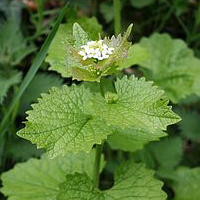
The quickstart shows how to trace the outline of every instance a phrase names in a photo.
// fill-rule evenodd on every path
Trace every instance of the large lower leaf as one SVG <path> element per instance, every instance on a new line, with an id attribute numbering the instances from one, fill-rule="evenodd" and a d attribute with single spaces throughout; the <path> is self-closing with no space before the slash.
<path id="1" fill-rule="evenodd" d="M 200 78 L 200 60 L 194 57 L 194 54 L 192 50 L 188 48 L 185 42 L 179 39 L 173 39 L 167 34 L 155 34 L 148 38 L 144 38 L 140 41 L 140 45 L 147 50 L 149 55 L 148 59 L 142 61 L 140 64 L 143 68 L 150 70 L 148 71 L 144 71 L 147 78 L 155 81 L 155 84 L 159 86 L 164 89 L 171 100 L 176 103 L 183 98 L 193 93 L 199 93 L 199 90 L 197 86 Z"/>
<path id="2" fill-rule="evenodd" d="M 3 187 L 1 190 L 5 196 L 9 196 L 7 200 L 56 200 L 56 197 L 59 191 L 59 184 L 65 181 L 66 174 L 73 174 L 76 172 L 82 173 L 86 173 L 91 179 L 93 176 L 93 168 L 95 157 L 95 152 L 93 151 L 89 154 L 80 153 L 75 155 L 69 154 L 63 157 L 57 157 L 53 159 L 48 159 L 45 155 L 40 159 L 31 159 L 25 163 L 21 163 L 16 165 L 13 169 L 7 172 L 3 173 L 2 178 Z M 101 166 L 101 170 L 102 170 L 104 163 L 102 158 Z"/>
<path id="3" fill-rule="evenodd" d="M 27 112 L 28 116 L 27 118 L 28 122 L 25 122 L 25 128 L 19 131 L 17 134 L 22 137 L 29 140 L 33 143 L 36 143 L 39 148 L 46 148 L 48 155 L 53 157 L 61 154 L 65 154 L 69 151 L 76 153 L 82 151 L 89 152 L 94 144 L 100 144 L 102 140 L 107 138 L 107 135 L 111 133 L 107 125 L 106 127 L 106 122 L 99 118 L 95 118 L 88 113 L 87 105 L 90 100 L 92 95 L 88 89 L 85 89 L 83 86 L 79 87 L 74 85 L 71 87 L 64 86 L 60 89 L 55 87 L 51 89 L 49 94 L 43 94 L 41 99 L 39 99 L 39 103 L 32 106 L 33 110 Z"/>
<path id="4" fill-rule="evenodd" d="M 93 189 L 93 185 L 92 180 L 85 175 L 81 174 L 67 175 L 65 182 L 60 185 L 60 192 L 58 196 L 57 200 L 70 200 L 74 199 L 85 200 L 118 200 L 116 199 L 125 200 L 166 200 L 166 194 L 161 190 L 162 184 L 160 181 L 156 180 L 153 176 L 153 171 L 145 169 L 143 165 L 139 164 L 134 164 L 130 162 L 129 163 L 125 163 L 118 168 L 115 175 L 115 181 L 114 185 L 111 189 L 104 191 L 97 190 Z"/>

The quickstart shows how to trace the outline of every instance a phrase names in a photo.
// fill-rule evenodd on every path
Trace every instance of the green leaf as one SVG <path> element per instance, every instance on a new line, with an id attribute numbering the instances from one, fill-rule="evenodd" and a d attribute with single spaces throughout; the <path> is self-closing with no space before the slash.
<path id="1" fill-rule="evenodd" d="M 193 110 L 177 109 L 177 113 L 182 117 L 182 119 L 178 124 L 183 135 L 187 137 L 189 139 L 193 141 L 199 140 L 200 138 L 200 114 L 195 110 Z"/>
<path id="2" fill-rule="evenodd" d="M 121 62 L 119 68 L 120 70 L 123 69 L 131 67 L 133 65 L 139 64 L 140 63 L 144 61 L 148 58 L 148 54 L 146 49 L 144 48 L 139 44 L 135 44 L 131 46 L 128 51 L 127 58 L 125 61 Z"/>
<path id="3" fill-rule="evenodd" d="M 75 40 L 74 46 L 75 48 L 79 48 L 83 45 L 84 45 L 88 42 L 89 38 L 88 35 L 81 27 L 78 23 L 74 23 L 73 26 L 73 36 Z"/>
<path id="4" fill-rule="evenodd" d="M 88 200 L 94 199 L 95 200 L 114 200 L 118 199 L 123 200 L 148 200 L 152 199 L 157 200 L 166 200 L 166 194 L 161 190 L 162 184 L 161 182 L 153 178 L 153 173 L 151 170 L 145 169 L 143 165 L 139 164 L 134 164 L 130 162 L 125 163 L 118 168 L 115 174 L 115 181 L 114 185 L 111 189 L 103 191 L 95 190 L 91 187 L 93 186 L 92 180 L 85 175 L 81 174 L 69 175 L 66 176 L 66 181 L 60 185 L 60 192 L 56 200 L 67 200 L 71 199 Z"/>
<path id="5" fill-rule="evenodd" d="M 145 131 L 144 129 L 139 130 L 132 128 L 128 129 L 123 129 L 125 130 L 116 129 L 113 134 L 111 134 L 108 138 L 108 142 L 112 149 L 121 149 L 125 151 L 134 151 L 140 149 L 142 149 L 145 144 L 151 141 L 153 141 L 157 140 L 161 137 L 163 137 L 167 135 L 166 133 L 162 131 L 152 132 Z"/>
<path id="6" fill-rule="evenodd" d="M 49 69 L 52 70 L 54 70 L 62 74 L 63 77 L 70 77 L 71 75 L 70 70 L 69 72 L 68 67 L 65 62 L 65 61 L 67 54 L 66 41 L 70 39 L 69 38 L 70 33 L 68 29 L 71 28 L 62 24 L 61 24 L 50 47 L 48 51 L 48 56 L 47 56 L 45 61 L 49 63 L 51 65 Z M 70 37 L 71 41 L 72 39 Z"/>
<path id="7" fill-rule="evenodd" d="M 141 151 L 139 151 L 134 153 L 134 158 L 136 158 L 136 161 L 145 162 L 146 166 L 153 169 L 156 169 L 156 173 L 159 177 L 169 179 L 173 179 L 175 167 L 181 162 L 183 155 L 183 142 L 181 137 L 165 137 L 167 138 L 162 138 L 161 141 L 156 142 L 152 142 L 145 146 L 145 148 Z"/>
<path id="8" fill-rule="evenodd" d="M 154 3 L 156 1 L 154 0 L 131 0 L 130 2 L 133 7 L 138 8 L 142 8 L 150 5 Z"/>
<path id="9" fill-rule="evenodd" d="M 14 85 L 19 83 L 21 80 L 22 76 L 21 72 L 19 72 L 14 70 L 12 71 L 8 74 L 4 73 L 5 72 L 0 71 L 0 105 L 3 101 L 3 100 L 7 93 L 10 87 Z"/>
<path id="10" fill-rule="evenodd" d="M 86 17 L 81 17 L 80 19 L 76 20 L 76 22 L 82 26 L 83 30 L 85 30 L 87 33 L 89 37 L 89 39 L 94 40 L 98 40 L 99 38 L 99 34 L 102 34 L 102 25 L 100 24 L 99 23 L 95 17 L 90 18 Z M 71 21 L 69 22 L 74 23 L 75 21 Z"/>
<path id="11" fill-rule="evenodd" d="M 150 145 L 151 152 L 153 152 L 155 158 L 160 167 L 171 168 L 173 168 L 179 164 L 182 158 L 183 152 L 183 143 L 181 137 L 166 137 L 168 138 L 163 138 L 161 141 L 152 143 Z"/>
<path id="12" fill-rule="evenodd" d="M 93 176 L 93 168 L 95 157 L 95 153 L 96 152 L 92 151 L 88 154 L 80 153 L 75 155 L 69 154 L 63 157 L 62 156 L 52 159 L 48 159 L 45 155 L 40 159 L 34 159 L 32 158 L 25 163 L 16 164 L 14 168 L 2 174 L 1 179 L 2 177 L 3 188 L 2 186 L 1 191 L 5 196 L 9 196 L 7 200 L 31 200 L 29 199 L 38 200 L 56 200 L 56 197 L 59 191 L 59 184 L 65 181 L 66 174 L 73 174 L 76 172 L 82 173 L 86 173 L 91 179 Z M 101 171 L 105 164 L 102 157 Z"/>
<path id="13" fill-rule="evenodd" d="M 37 98 L 39 98 L 41 93 L 43 93 L 48 92 L 48 91 L 51 87 L 56 86 L 58 87 L 62 85 L 63 81 L 60 77 L 55 75 L 44 73 L 38 73 L 33 79 L 28 87 L 22 96 L 20 103 L 20 113 L 23 114 L 24 114 L 25 111 L 31 108 L 31 103 L 37 102 Z"/>
<path id="14" fill-rule="evenodd" d="M 77 86 L 73 85 L 72 87 L 63 86 L 61 89 L 53 87 L 48 94 L 43 94 L 41 99 L 39 99 L 39 103 L 33 105 L 33 110 L 27 112 L 28 115 L 26 125 L 24 129 L 20 130 L 17 134 L 22 137 L 29 140 L 33 143 L 36 143 L 38 148 L 45 148 L 49 156 L 54 157 L 60 154 L 65 154 L 69 151 L 76 153 L 82 151 L 89 152 L 94 144 L 100 144 L 104 138 L 105 140 L 110 133 L 110 129 L 103 120 L 94 117 L 88 113 L 87 105 L 90 100 L 92 96 L 89 90 L 85 89 L 84 86 Z"/>
<path id="15" fill-rule="evenodd" d="M 194 87 L 195 81 L 198 86 L 197 82 L 200 78 L 199 76 L 200 72 L 200 60 L 194 57 L 194 54 L 192 50 L 188 48 L 185 42 L 179 39 L 173 39 L 167 34 L 157 34 L 157 33 L 148 38 L 144 38 L 140 41 L 140 45 L 145 48 L 149 54 L 149 59 L 146 60 L 140 63 L 141 66 L 150 71 L 150 73 L 145 73 L 145 76 L 149 79 L 154 80 L 156 85 L 160 86 L 166 93 L 172 101 L 176 103 L 187 96 L 197 92 L 198 87 Z"/>
<path id="16" fill-rule="evenodd" d="M 91 107 L 96 115 L 106 121 L 110 125 L 115 126 L 115 128 L 132 128 L 136 130 L 147 131 L 155 134 L 158 130 L 165 130 L 168 125 L 178 122 L 181 119 L 171 111 L 171 107 L 167 106 L 168 102 L 163 95 L 163 91 L 158 89 L 156 86 L 152 86 L 152 82 L 148 82 L 143 78 L 139 79 L 133 76 L 128 79 L 126 76 L 121 79 L 117 79 L 115 85 L 116 93 L 109 93 L 105 95 L 105 98 L 100 95 L 101 94 L 96 94 L 91 105 Z"/>
<path id="17" fill-rule="evenodd" d="M 200 198 L 199 187 L 200 189 L 200 168 L 198 167 L 192 169 L 185 167 L 179 167 L 176 172 L 176 176 L 173 178 L 175 179 L 173 185 L 172 183 L 172 187 L 174 190 L 175 196 L 174 200 L 199 200 Z"/>

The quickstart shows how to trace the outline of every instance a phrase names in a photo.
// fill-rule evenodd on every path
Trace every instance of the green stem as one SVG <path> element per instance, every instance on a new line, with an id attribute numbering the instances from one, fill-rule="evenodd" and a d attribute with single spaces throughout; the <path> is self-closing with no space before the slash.
<path id="1" fill-rule="evenodd" d="M 94 188 L 98 188 L 99 186 L 99 178 L 100 166 L 101 156 L 102 146 L 104 145 L 100 144 L 102 145 L 97 144 L 96 147 L 95 163 L 94 166 Z"/>
<path id="2" fill-rule="evenodd" d="M 114 29 L 115 35 L 118 35 L 121 31 L 121 7 L 120 0 L 113 0 L 114 4 Z"/>

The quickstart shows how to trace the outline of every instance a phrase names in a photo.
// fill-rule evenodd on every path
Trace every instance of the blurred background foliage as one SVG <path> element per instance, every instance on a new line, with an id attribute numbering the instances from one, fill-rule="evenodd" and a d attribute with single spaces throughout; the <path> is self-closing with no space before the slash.
<path id="1" fill-rule="evenodd" d="M 130 56 L 128 62 L 117 76 L 134 74 L 139 77 L 145 76 L 147 80 L 152 80 L 165 91 L 175 112 L 182 116 L 182 121 L 175 125 L 169 127 L 167 131 L 168 136 L 158 141 L 148 143 L 143 149 L 134 152 L 112 150 L 108 143 L 104 149 L 105 157 L 112 160 L 106 164 L 106 168 L 103 172 L 101 178 L 105 185 L 112 184 L 112 178 L 105 178 L 110 177 L 116 166 L 123 159 L 132 159 L 136 162 L 145 162 L 146 166 L 156 171 L 155 176 L 165 182 L 163 189 L 168 193 L 168 199 L 181 200 L 199 200 L 200 176 L 200 85 L 200 0 L 122 0 L 118 6 L 118 14 L 114 9 L 115 0 L 11 0 L 0 0 L 0 120 L 2 120 L 8 109 L 10 102 L 18 91 L 24 77 L 28 71 L 36 54 L 54 25 L 56 18 L 65 3 L 69 2 L 68 10 L 63 23 L 67 23 L 65 30 L 69 31 L 74 21 L 78 22 L 90 33 L 93 40 L 98 34 L 110 36 L 119 32 L 124 32 L 130 23 L 134 24 L 133 32 L 130 39 L 141 52 L 141 57 L 146 57 L 145 53 L 141 48 L 146 48 L 151 56 L 138 65 L 134 64 L 134 56 Z M 71 85 L 73 81 L 69 78 L 64 79 L 58 74 L 48 70 L 48 64 L 44 62 L 35 76 L 12 111 L 5 134 L 0 134 L 0 173 L 8 170 L 13 167 L 16 163 L 25 161 L 32 157 L 39 157 L 43 152 L 27 141 L 16 136 L 16 131 L 22 127 L 22 122 L 26 116 L 25 111 L 31 108 L 31 104 L 36 102 L 41 93 L 47 92 L 52 86 Z M 111 82 L 116 76 L 105 77 L 104 84 L 108 91 L 113 89 Z"/>

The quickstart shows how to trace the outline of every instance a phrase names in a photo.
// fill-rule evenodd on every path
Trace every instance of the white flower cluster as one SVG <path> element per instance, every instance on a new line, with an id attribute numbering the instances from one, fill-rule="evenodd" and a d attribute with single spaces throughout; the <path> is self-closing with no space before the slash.
<path id="1" fill-rule="evenodd" d="M 83 60 L 86 60 L 88 58 L 94 58 L 100 60 L 106 59 L 111 55 L 113 50 L 114 50 L 114 48 L 110 48 L 105 44 L 103 44 L 103 40 L 98 40 L 100 41 L 88 41 L 86 45 L 81 46 L 82 51 L 79 51 L 79 55 L 83 56 Z"/>

